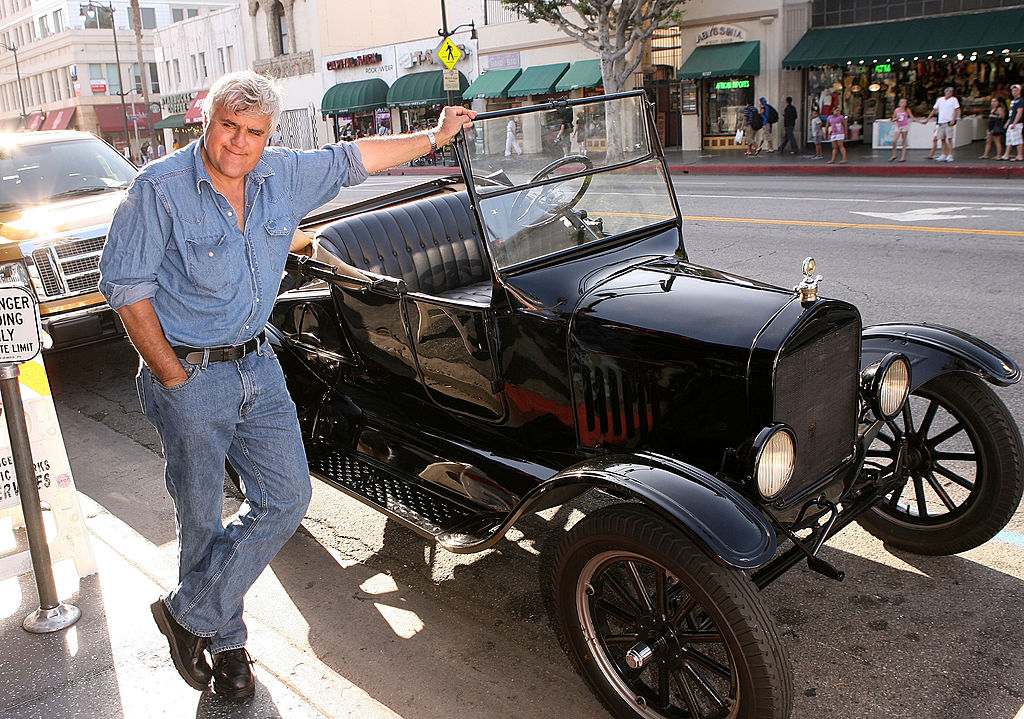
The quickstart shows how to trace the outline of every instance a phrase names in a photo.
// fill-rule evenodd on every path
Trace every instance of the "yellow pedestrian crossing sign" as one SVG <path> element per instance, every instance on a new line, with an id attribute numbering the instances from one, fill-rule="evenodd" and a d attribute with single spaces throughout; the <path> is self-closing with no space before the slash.
<path id="1" fill-rule="evenodd" d="M 437 49 L 436 54 L 444 66 L 449 69 L 453 69 L 456 64 L 461 58 L 463 54 L 458 47 L 452 41 L 450 37 L 446 37 Z"/>

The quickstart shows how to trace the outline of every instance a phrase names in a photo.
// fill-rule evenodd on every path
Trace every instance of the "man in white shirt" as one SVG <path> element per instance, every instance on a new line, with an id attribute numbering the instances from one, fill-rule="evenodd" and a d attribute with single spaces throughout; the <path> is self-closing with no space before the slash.
<path id="1" fill-rule="evenodd" d="M 953 162 L 952 151 L 956 125 L 961 113 L 960 103 L 953 95 L 954 87 L 946 87 L 943 96 L 937 99 L 929 115 L 924 120 L 925 124 L 933 115 L 937 115 L 937 121 L 936 138 L 941 142 L 942 152 L 936 160 L 942 162 Z"/>

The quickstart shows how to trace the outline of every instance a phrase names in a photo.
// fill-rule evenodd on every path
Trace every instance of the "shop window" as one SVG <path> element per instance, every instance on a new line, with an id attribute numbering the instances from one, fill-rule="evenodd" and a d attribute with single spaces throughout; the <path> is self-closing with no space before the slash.
<path id="1" fill-rule="evenodd" d="M 732 135 L 743 125 L 743 109 L 754 102 L 753 77 L 715 78 L 704 80 L 705 106 L 703 135 Z"/>

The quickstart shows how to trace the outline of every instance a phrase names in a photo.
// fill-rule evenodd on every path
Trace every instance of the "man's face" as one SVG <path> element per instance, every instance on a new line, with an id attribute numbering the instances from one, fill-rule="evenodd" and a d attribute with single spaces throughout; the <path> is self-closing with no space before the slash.
<path id="1" fill-rule="evenodd" d="M 1018 86 L 1014 86 L 1012 89 L 1012 94 L 1014 98 L 1017 98 L 1021 96 L 1021 88 Z"/>
<path id="2" fill-rule="evenodd" d="M 245 177 L 257 164 L 269 138 L 271 115 L 249 114 L 240 114 L 221 107 L 215 107 L 204 135 L 204 159 L 211 176 L 219 175 L 228 179 L 240 179 Z"/>
<path id="3" fill-rule="evenodd" d="M 953 96 L 953 90 L 947 89 L 944 92 L 944 94 L 945 98 L 949 98 Z"/>

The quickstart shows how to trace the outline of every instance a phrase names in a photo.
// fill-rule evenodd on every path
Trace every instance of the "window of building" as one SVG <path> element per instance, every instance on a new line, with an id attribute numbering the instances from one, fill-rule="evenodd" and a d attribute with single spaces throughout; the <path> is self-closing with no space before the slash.
<path id="1" fill-rule="evenodd" d="M 184 10 L 181 8 L 172 8 L 172 22 L 179 22 L 184 20 Z"/>
<path id="2" fill-rule="evenodd" d="M 116 95 L 121 93 L 121 81 L 119 68 L 117 64 L 110 63 L 106 65 L 107 90 L 107 94 L 112 95 Z"/>
<path id="3" fill-rule="evenodd" d="M 49 23 L 49 16 L 44 15 L 37 19 L 39 28 L 39 36 L 43 38 L 47 37 L 52 34 L 50 30 Z"/>
<path id="4" fill-rule="evenodd" d="M 182 78 L 181 74 L 180 65 L 178 59 L 174 59 L 172 62 L 174 83 L 180 87 L 182 83 Z"/>
<path id="5" fill-rule="evenodd" d="M 197 58 L 195 54 L 190 55 L 192 74 L 192 78 L 193 84 L 197 84 L 199 80 L 199 74 Z"/>
<path id="6" fill-rule="evenodd" d="M 218 62 L 218 66 L 220 74 L 226 73 L 225 57 L 224 48 L 217 48 Z"/>
<path id="7" fill-rule="evenodd" d="M 160 87 L 160 83 L 158 73 L 158 69 L 156 63 L 146 63 L 149 69 L 150 81 L 150 92 L 158 94 L 161 92 Z"/>
<path id="8" fill-rule="evenodd" d="M 226 59 L 227 65 L 229 70 L 234 69 L 233 52 L 233 46 L 229 44 L 226 48 Z"/>
<path id="9" fill-rule="evenodd" d="M 204 51 L 198 54 L 198 62 L 200 74 L 200 81 L 204 82 L 207 78 L 208 74 Z"/>
<path id="10" fill-rule="evenodd" d="M 52 12 L 52 24 L 54 33 L 58 33 L 62 32 L 66 29 L 63 14 L 63 9 L 60 8 Z"/>
<path id="11" fill-rule="evenodd" d="M 281 2 L 275 2 L 273 9 L 275 25 L 278 34 L 277 43 L 280 50 L 280 54 L 289 54 L 289 50 L 287 28 L 286 18 L 284 8 Z"/>
<path id="12" fill-rule="evenodd" d="M 88 10 L 85 15 L 84 22 L 84 27 L 88 29 L 101 29 L 99 28 L 110 29 L 113 27 L 113 14 L 102 10 Z"/>
<path id="13" fill-rule="evenodd" d="M 152 29 L 156 28 L 156 17 L 154 8 L 142 7 L 140 10 L 140 16 L 143 29 Z M 134 30 L 134 20 L 133 13 L 129 11 L 129 28 Z"/>
<path id="14" fill-rule="evenodd" d="M 188 8 L 185 15 L 189 18 L 193 18 L 199 16 L 199 10 L 196 8 Z"/>

